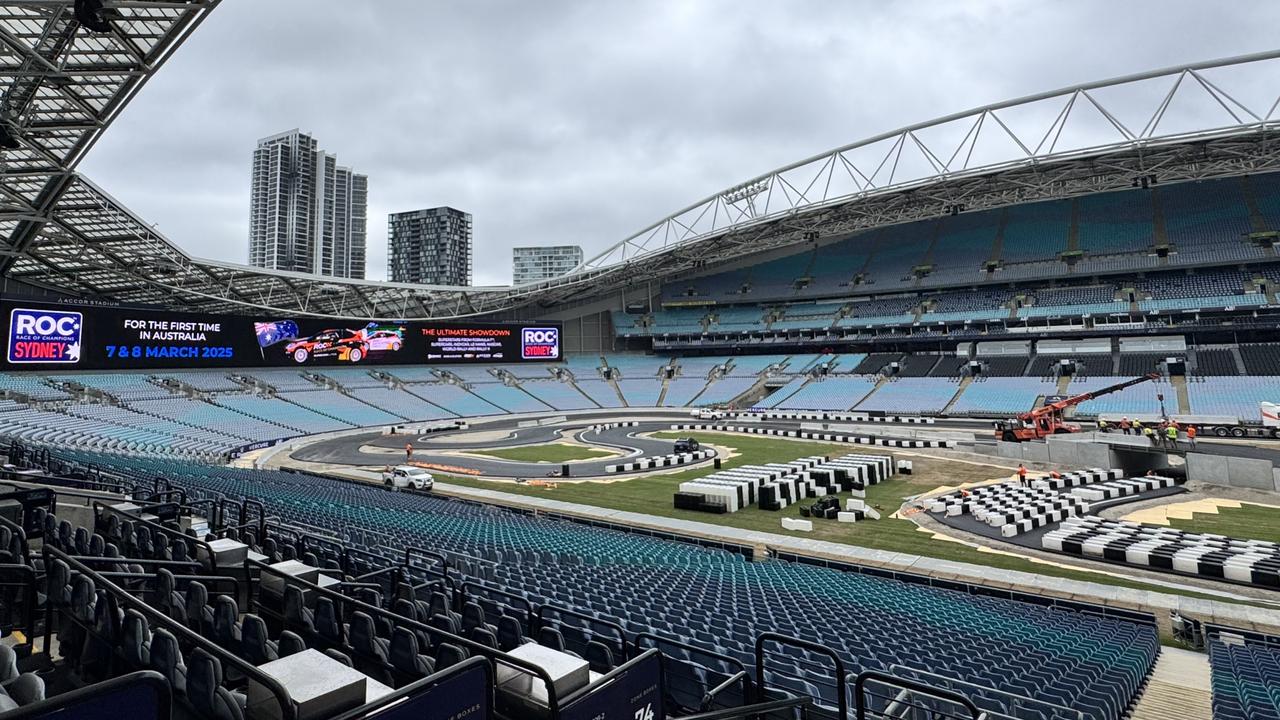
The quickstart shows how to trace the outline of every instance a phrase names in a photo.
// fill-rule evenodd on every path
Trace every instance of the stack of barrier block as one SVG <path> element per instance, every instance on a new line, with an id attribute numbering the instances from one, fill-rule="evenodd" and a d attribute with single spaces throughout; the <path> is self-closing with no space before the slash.
<path id="1" fill-rule="evenodd" d="M 1125 497 L 1155 490 L 1174 486 L 1177 482 L 1172 478 L 1161 476 L 1147 476 L 1143 477 L 1112 480 L 1083 487 L 1078 487 L 1070 491 L 1070 494 L 1091 502 L 1098 502 Z"/>
<path id="2" fill-rule="evenodd" d="M 891 455 L 874 455 L 848 454 L 813 467 L 808 471 L 809 476 L 820 489 L 829 494 L 841 492 L 851 492 L 856 496 L 865 496 L 866 485 L 876 484 L 885 481 L 895 473 L 896 463 Z"/>
<path id="3" fill-rule="evenodd" d="M 1175 529 L 1088 516 L 1069 520 L 1042 538 L 1042 547 L 1049 550 L 1124 563 L 1149 569 L 1166 570 L 1275 588 L 1280 586 L 1280 545 L 1268 541 L 1234 539 L 1219 535 L 1189 533 Z"/>
<path id="4" fill-rule="evenodd" d="M 970 510 L 976 519 L 990 526 L 1000 528 L 1002 536 L 1011 537 L 1088 512 L 1089 504 L 1077 497 L 1060 494 L 1054 490 L 1019 487 L 1011 483 L 994 486 L 1002 490 L 991 494 Z"/>
<path id="5" fill-rule="evenodd" d="M 1001 483 L 945 495 L 932 499 L 927 509 L 953 517 L 969 513 L 978 521 L 1000 528 L 1003 537 L 1012 537 L 1087 512 L 1090 506 L 1081 499 L 1059 494 L 1057 491 L 1045 488 L 1025 488 L 1012 483 Z"/>
<path id="6" fill-rule="evenodd" d="M 1056 477 L 1049 477 L 1036 479 L 1031 482 L 1031 488 L 1041 489 L 1062 490 L 1079 487 L 1108 480 L 1117 480 L 1122 478 L 1124 472 L 1120 469 L 1109 470 L 1097 468 L 1093 468 L 1088 470 L 1069 472 Z"/>
<path id="7" fill-rule="evenodd" d="M 777 463 L 765 465 L 748 465 L 719 471 L 705 477 L 683 483 L 679 487 L 679 494 L 691 495 L 700 494 L 716 497 L 723 497 L 728 512 L 733 512 L 760 501 L 763 509 L 782 509 L 778 505 L 793 503 L 802 498 L 816 494 L 815 486 L 805 474 L 805 470 L 825 460 L 822 456 L 814 456 L 789 463 Z"/>

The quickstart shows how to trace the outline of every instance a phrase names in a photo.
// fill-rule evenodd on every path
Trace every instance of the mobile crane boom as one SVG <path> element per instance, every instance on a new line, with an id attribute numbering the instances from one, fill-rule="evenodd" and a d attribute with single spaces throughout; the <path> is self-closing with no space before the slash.
<path id="1" fill-rule="evenodd" d="M 1010 441 L 1018 441 L 1042 438 L 1048 435 L 1064 433 L 1079 432 L 1080 426 L 1064 422 L 1062 414 L 1065 410 L 1090 400 L 1126 389 L 1131 386 L 1160 379 L 1159 373 L 1150 373 L 1093 391 L 1079 394 L 1056 401 L 1030 411 L 1019 414 L 1016 418 L 1005 422 L 997 423 L 995 435 L 999 439 Z"/>

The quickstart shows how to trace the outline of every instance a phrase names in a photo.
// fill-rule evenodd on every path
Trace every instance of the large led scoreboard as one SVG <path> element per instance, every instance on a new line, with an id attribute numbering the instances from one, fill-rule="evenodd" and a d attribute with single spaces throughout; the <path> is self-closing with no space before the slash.
<path id="1" fill-rule="evenodd" d="M 210 315 L 105 305 L 37 302 L 8 297 L 0 299 L 0 315 L 6 342 L 5 369 L 14 370 L 194 369 L 204 367 L 231 367 L 393 364 L 518 363 L 560 361 L 562 326 L 554 323 L 442 323 L 270 316 Z"/>

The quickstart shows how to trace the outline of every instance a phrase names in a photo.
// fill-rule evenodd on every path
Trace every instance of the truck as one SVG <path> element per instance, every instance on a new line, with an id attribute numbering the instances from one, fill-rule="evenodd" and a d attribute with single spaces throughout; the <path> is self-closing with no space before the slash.
<path id="1" fill-rule="evenodd" d="M 711 420 L 718 421 L 725 419 L 725 413 L 719 410 L 707 408 L 699 408 L 691 411 L 692 417 L 702 420 Z"/>
<path id="2" fill-rule="evenodd" d="M 995 439 L 1010 442 L 1018 442 L 1040 439 L 1051 435 L 1080 432 L 1082 428 L 1077 424 L 1065 422 L 1063 415 L 1064 411 L 1087 401 L 1128 388 L 1138 384 L 1160 379 L 1160 375 L 1155 373 L 1148 374 L 1096 390 L 1061 399 L 1004 421 L 997 422 L 995 428 Z"/>
<path id="3" fill-rule="evenodd" d="M 395 490 L 411 488 L 415 490 L 432 490 L 434 482 L 433 476 L 423 468 L 410 465 L 402 465 L 389 468 L 382 473 L 383 484 Z"/>
<path id="4" fill-rule="evenodd" d="M 1214 436 L 1224 438 L 1280 438 L 1280 405 L 1262 400 L 1259 404 L 1262 425 L 1244 425 L 1237 422 L 1232 422 L 1232 418 L 1208 417 L 1201 421 L 1194 417 L 1179 417 L 1179 422 L 1196 424 L 1201 437 Z"/>

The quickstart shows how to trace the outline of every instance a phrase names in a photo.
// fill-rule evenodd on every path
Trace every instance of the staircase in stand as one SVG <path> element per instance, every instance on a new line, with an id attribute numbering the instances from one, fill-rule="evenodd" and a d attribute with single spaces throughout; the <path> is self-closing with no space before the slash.
<path id="1" fill-rule="evenodd" d="M 1209 658 L 1204 654 L 1173 648 L 1162 648 L 1151 677 L 1144 692 L 1130 715 L 1129 720 L 1211 720 L 1212 716 Z"/>

